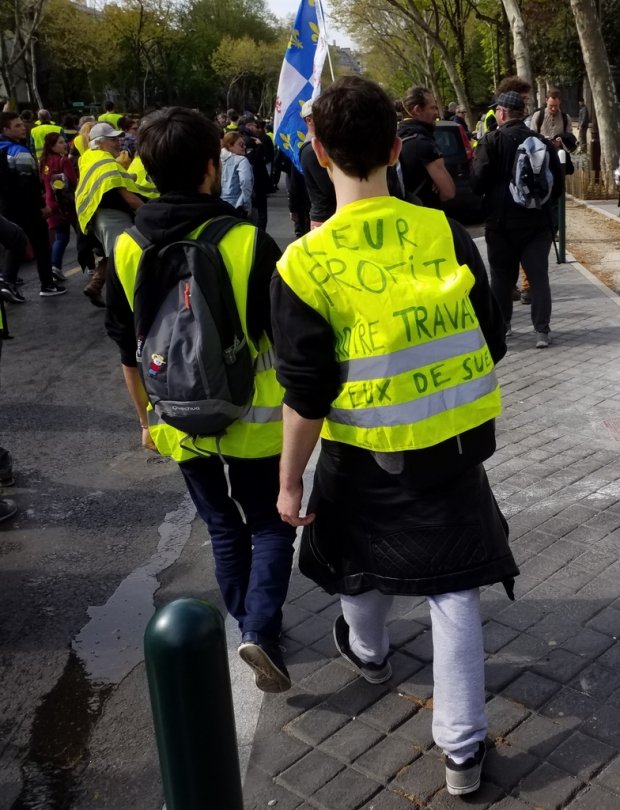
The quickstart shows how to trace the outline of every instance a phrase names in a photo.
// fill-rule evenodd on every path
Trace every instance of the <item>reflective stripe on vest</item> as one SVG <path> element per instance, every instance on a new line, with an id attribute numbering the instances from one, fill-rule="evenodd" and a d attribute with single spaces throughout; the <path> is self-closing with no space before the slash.
<path id="1" fill-rule="evenodd" d="M 275 376 L 275 352 L 267 337 L 263 334 L 258 349 L 248 340 L 255 366 L 255 390 L 251 405 L 246 414 L 230 426 L 218 441 L 213 437 L 191 437 L 165 423 L 149 405 L 147 413 L 150 434 L 160 454 L 168 456 L 181 463 L 203 455 L 216 453 L 239 458 L 262 458 L 280 454 L 282 441 L 282 407 L 283 391 Z M 232 281 L 233 290 L 243 329 L 247 338 L 246 308 L 247 304 L 247 285 L 255 254 L 257 229 L 241 221 L 220 241 L 219 248 Z M 137 272 L 142 250 L 127 232 L 117 239 L 114 254 L 114 266 L 132 309 Z M 187 239 L 197 239 L 207 222 L 188 234 Z"/>
<path id="2" fill-rule="evenodd" d="M 100 149 L 89 149 L 81 156 L 79 164 L 80 176 L 76 192 L 76 206 L 78 219 L 81 228 L 85 233 L 89 223 L 95 214 L 105 193 L 118 188 L 124 188 L 134 193 L 138 193 L 133 179 L 108 152 Z"/>
<path id="3" fill-rule="evenodd" d="M 499 391 L 490 354 L 469 297 L 474 281 L 471 271 L 456 260 L 452 231 L 443 213 L 413 206 L 393 198 L 375 197 L 346 205 L 321 227 L 291 245 L 278 264 L 279 274 L 292 291 L 326 320 L 334 331 L 335 359 L 339 362 L 341 387 L 323 424 L 322 437 L 364 448 L 386 452 L 430 447 L 498 416 L 501 410 Z"/>

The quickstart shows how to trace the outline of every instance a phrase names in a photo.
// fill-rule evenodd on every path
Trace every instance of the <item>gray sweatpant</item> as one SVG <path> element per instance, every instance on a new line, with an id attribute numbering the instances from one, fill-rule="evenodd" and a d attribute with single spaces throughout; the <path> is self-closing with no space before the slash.
<path id="1" fill-rule="evenodd" d="M 476 589 L 427 597 L 430 607 L 433 644 L 433 736 L 436 744 L 457 763 L 461 763 L 475 754 L 479 742 L 485 739 L 487 728 L 485 713 L 484 656 L 479 593 Z M 394 598 L 374 590 L 357 596 L 341 595 L 341 604 L 344 617 L 350 629 L 349 642 L 352 652 L 363 662 L 381 663 L 389 651 L 389 639 L 386 621 Z"/>

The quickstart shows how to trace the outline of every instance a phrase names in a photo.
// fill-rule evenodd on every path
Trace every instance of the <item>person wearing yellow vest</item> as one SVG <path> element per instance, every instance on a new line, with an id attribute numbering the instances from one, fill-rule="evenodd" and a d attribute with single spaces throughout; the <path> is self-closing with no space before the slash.
<path id="1" fill-rule="evenodd" d="M 153 199 L 160 196 L 159 191 L 148 174 L 139 155 L 137 153 L 127 169 L 129 174 L 133 176 L 137 188 L 140 195 L 149 199 Z"/>
<path id="2" fill-rule="evenodd" d="M 48 133 L 55 132 L 63 132 L 62 127 L 57 125 L 52 121 L 49 111 L 42 109 L 38 111 L 38 119 L 35 124 L 30 133 L 34 147 L 37 161 L 41 159 L 45 138 Z"/>
<path id="3" fill-rule="evenodd" d="M 221 437 L 189 436 L 162 421 L 151 407 L 136 365 L 136 339 L 133 312 L 136 277 L 143 249 L 129 232 L 118 238 L 108 279 L 106 329 L 119 346 L 124 376 L 142 429 L 142 443 L 177 461 L 198 512 L 208 526 L 215 562 L 215 573 L 227 609 L 237 621 L 241 632 L 240 657 L 253 669 L 257 688 L 267 692 L 283 692 L 292 685 L 278 643 L 291 569 L 295 529 L 281 521 L 275 507 L 278 487 L 278 468 L 282 434 L 281 410 L 282 390 L 275 377 L 268 290 L 280 251 L 271 237 L 242 219 L 217 244 L 231 280 L 235 301 L 255 365 L 255 391 L 247 414 L 232 424 Z M 197 238 L 211 219 L 225 215 L 235 217 L 234 208 L 218 198 L 220 183 L 220 133 L 216 125 L 194 110 L 175 107 L 156 112 L 142 122 L 139 132 L 140 154 L 146 170 L 161 193 L 160 199 L 152 199 L 137 212 L 135 227 L 152 244 Z"/>
<path id="4" fill-rule="evenodd" d="M 303 528 L 299 569 L 330 593 L 340 593 L 342 613 L 334 623 L 336 648 L 355 671 L 373 685 L 391 678 L 387 617 L 394 595 L 426 596 L 430 605 L 434 652 L 434 739 L 445 755 L 447 789 L 450 794 L 467 794 L 479 788 L 486 731 L 483 645 L 479 603 L 479 586 L 502 581 L 510 597 L 518 570 L 507 543 L 507 525 L 495 502 L 482 463 L 495 449 L 494 420 L 500 413 L 500 394 L 493 367 L 506 351 L 501 314 L 490 292 L 484 265 L 469 235 L 440 211 L 414 206 L 388 195 L 387 168 L 397 162 L 401 144 L 396 135 L 396 112 L 390 99 L 378 85 L 354 75 L 338 79 L 313 102 L 316 156 L 333 178 L 337 200 L 336 214 L 287 248 L 272 284 L 272 308 L 279 381 L 284 385 L 284 432 L 278 509 L 284 521 Z M 307 513 L 301 518 L 302 475 L 319 436 L 322 442 Z M 350 132 L 364 132 L 364 139 L 351 138 Z"/>
<path id="5" fill-rule="evenodd" d="M 93 126 L 89 134 L 89 149 L 83 153 L 79 161 L 79 178 L 76 194 L 76 207 L 79 224 L 84 234 L 91 231 L 101 244 L 105 257 L 83 291 L 93 304 L 103 308 L 105 304 L 101 294 L 106 278 L 106 260 L 111 258 L 117 237 L 133 224 L 134 213 L 143 203 L 133 177 L 123 169 L 116 159 L 120 152 L 119 138 L 123 134 L 107 123 L 98 123 Z"/>
<path id="6" fill-rule="evenodd" d="M 105 112 L 98 116 L 98 121 L 101 122 L 110 124 L 115 129 L 119 129 L 119 120 L 123 117 L 121 113 L 117 113 L 113 110 L 115 106 L 113 101 L 107 101 L 105 104 Z"/>

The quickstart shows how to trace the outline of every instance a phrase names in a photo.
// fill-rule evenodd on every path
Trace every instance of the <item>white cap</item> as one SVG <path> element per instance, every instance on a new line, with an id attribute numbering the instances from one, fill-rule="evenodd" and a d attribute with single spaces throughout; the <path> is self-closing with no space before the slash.
<path id="1" fill-rule="evenodd" d="M 102 138 L 114 138 L 123 135 L 123 130 L 115 130 L 112 125 L 106 122 L 101 123 L 98 123 L 93 126 L 89 134 L 89 140 L 91 143 L 96 140 Z"/>

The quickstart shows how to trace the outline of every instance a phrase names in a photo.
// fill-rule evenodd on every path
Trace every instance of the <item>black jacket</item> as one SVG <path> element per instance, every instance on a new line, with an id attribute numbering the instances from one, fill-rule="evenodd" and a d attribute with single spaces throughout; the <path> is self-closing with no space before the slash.
<path id="1" fill-rule="evenodd" d="M 425 166 L 443 157 L 434 137 L 435 124 L 428 124 L 412 119 L 406 119 L 399 123 L 397 135 L 403 140 L 400 161 L 405 189 L 408 194 L 414 194 L 425 207 L 438 209 L 442 208 L 440 197 L 433 189 L 433 182 Z"/>
<path id="2" fill-rule="evenodd" d="M 485 197 L 483 201 L 486 219 L 486 227 L 492 229 L 547 229 L 551 227 L 551 205 L 564 192 L 564 177 L 555 147 L 545 138 L 529 129 L 521 119 L 507 122 L 482 138 L 476 150 L 473 164 L 472 185 L 475 192 Z M 548 146 L 549 156 L 549 166 L 554 178 L 552 194 L 550 200 L 540 210 L 523 208 L 514 202 L 509 190 L 517 147 L 529 136 L 537 137 Z"/>
<path id="3" fill-rule="evenodd" d="M 336 209 L 336 199 L 335 190 L 327 171 L 319 163 L 310 141 L 306 141 L 300 149 L 300 160 L 307 191 L 310 201 L 310 219 L 314 221 L 323 222 L 333 215 Z"/>
<path id="4" fill-rule="evenodd" d="M 164 243 L 184 239 L 189 232 L 213 217 L 224 215 L 237 216 L 234 207 L 210 195 L 202 194 L 189 195 L 169 193 L 151 201 L 137 210 L 135 225 L 152 243 Z M 257 229 L 255 257 L 248 281 L 247 325 L 250 336 L 257 342 L 264 331 L 271 337 L 269 288 L 270 280 L 281 252 L 272 238 L 263 231 Z M 136 367 L 136 342 L 133 313 L 114 267 L 114 260 L 111 256 L 108 260 L 106 293 L 107 297 L 106 328 L 108 334 L 119 346 L 122 365 Z"/>

